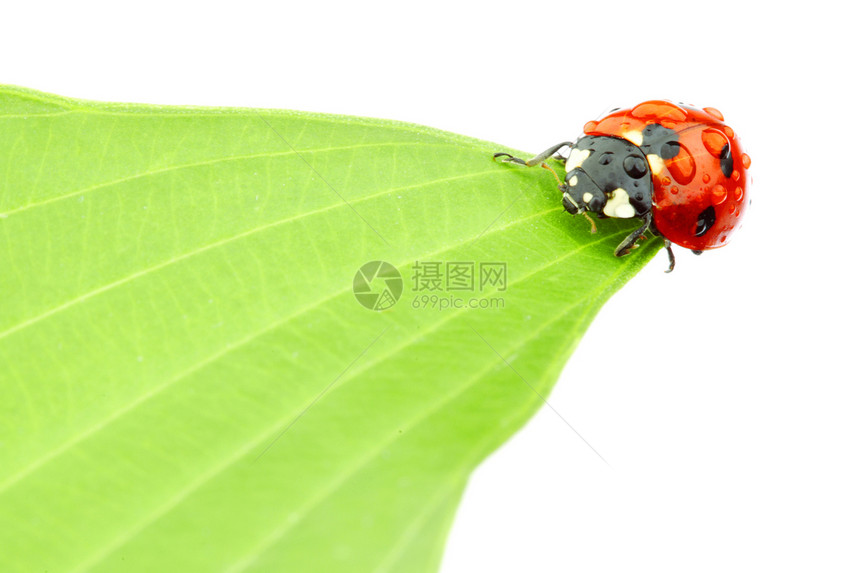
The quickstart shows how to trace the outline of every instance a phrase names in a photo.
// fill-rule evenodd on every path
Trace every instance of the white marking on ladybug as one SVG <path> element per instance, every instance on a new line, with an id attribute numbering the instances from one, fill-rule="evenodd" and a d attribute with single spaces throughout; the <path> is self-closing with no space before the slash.
<path id="1" fill-rule="evenodd" d="M 635 208 L 630 204 L 628 192 L 621 188 L 617 188 L 611 195 L 602 212 L 608 217 L 621 218 L 631 218 L 635 217 Z"/>
<path id="2" fill-rule="evenodd" d="M 664 163 L 662 159 L 659 155 L 655 154 L 648 154 L 647 159 L 651 168 L 652 174 L 657 175 L 664 169 Z"/>
<path id="3" fill-rule="evenodd" d="M 622 133 L 622 137 L 639 147 L 641 147 L 643 140 L 643 134 L 641 131 L 637 131 L 629 131 Z"/>
<path id="4" fill-rule="evenodd" d="M 586 149 L 584 150 L 576 149 L 572 149 L 570 154 L 567 160 L 565 168 L 568 172 L 578 167 L 581 167 L 582 163 L 588 158 L 592 151 Z"/>
<path id="5" fill-rule="evenodd" d="M 578 180 L 577 176 L 572 176 L 568 182 L 569 187 L 572 187 L 577 185 L 578 184 Z"/>
<path id="6" fill-rule="evenodd" d="M 583 194 L 583 200 L 585 203 L 589 203 L 593 198 L 593 196 L 591 193 L 587 192 Z"/>

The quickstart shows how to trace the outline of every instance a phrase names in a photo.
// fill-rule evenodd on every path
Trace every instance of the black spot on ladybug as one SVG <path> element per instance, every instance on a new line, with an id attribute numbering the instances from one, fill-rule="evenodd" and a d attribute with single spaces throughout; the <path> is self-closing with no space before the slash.
<path id="1" fill-rule="evenodd" d="M 670 159 L 678 155 L 680 151 L 681 147 L 680 143 L 677 141 L 671 141 L 663 144 L 660 149 L 660 154 L 661 158 L 665 160 Z"/>
<path id="2" fill-rule="evenodd" d="M 674 157 L 679 153 L 681 148 L 678 133 L 659 124 L 650 124 L 642 132 L 643 138 L 642 149 L 645 154 L 658 154 L 664 161 Z"/>
<path id="3" fill-rule="evenodd" d="M 733 158 L 731 153 L 730 144 L 725 144 L 722 149 L 720 155 L 720 168 L 722 172 L 725 177 L 731 177 L 733 169 Z"/>
<path id="4" fill-rule="evenodd" d="M 634 155 L 630 155 L 625 158 L 623 166 L 627 174 L 634 179 L 638 179 L 644 176 L 649 171 L 646 163 L 640 156 Z"/>
<path id="5" fill-rule="evenodd" d="M 697 237 L 704 235 L 714 224 L 716 221 L 716 214 L 713 206 L 709 206 L 698 215 L 695 233 L 693 234 Z"/>

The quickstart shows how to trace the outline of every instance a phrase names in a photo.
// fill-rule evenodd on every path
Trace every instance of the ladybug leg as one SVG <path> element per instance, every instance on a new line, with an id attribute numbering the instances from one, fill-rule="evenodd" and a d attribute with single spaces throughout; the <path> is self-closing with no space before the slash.
<path id="1" fill-rule="evenodd" d="M 618 257 L 628 254 L 638 240 L 643 237 L 646 230 L 650 227 L 652 220 L 652 216 L 650 211 L 641 217 L 642 225 L 624 239 L 616 248 L 614 254 Z"/>
<path id="2" fill-rule="evenodd" d="M 555 154 L 564 147 L 571 147 L 575 144 L 571 142 L 562 142 L 542 152 L 529 160 L 524 160 L 502 152 L 494 154 L 493 159 L 495 160 L 499 158 L 505 162 L 511 162 L 530 167 L 538 165 Z"/>
<path id="3" fill-rule="evenodd" d="M 663 272 L 668 273 L 672 272 L 675 266 L 675 257 L 672 248 L 672 243 L 668 239 L 664 240 L 664 244 L 666 248 L 669 259 L 669 268 Z M 700 250 L 697 254 L 701 254 Z M 697 251 L 693 251 L 694 253 Z"/>
<path id="4" fill-rule="evenodd" d="M 558 184 L 560 191 L 564 186 L 561 180 L 558 176 L 554 169 L 553 169 L 548 165 L 545 163 L 541 163 L 541 167 L 549 171 L 555 178 Z"/>

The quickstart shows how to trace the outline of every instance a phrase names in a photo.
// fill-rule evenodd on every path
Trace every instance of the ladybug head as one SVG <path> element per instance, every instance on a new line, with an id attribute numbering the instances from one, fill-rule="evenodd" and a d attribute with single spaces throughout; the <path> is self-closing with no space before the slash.
<path id="1" fill-rule="evenodd" d="M 647 156 L 640 147 L 625 139 L 611 136 L 583 136 L 574 145 L 566 164 L 567 175 L 562 190 L 564 194 L 564 205 L 569 212 L 575 213 L 591 211 L 607 217 L 630 218 L 643 215 L 651 209 L 652 184 Z"/>

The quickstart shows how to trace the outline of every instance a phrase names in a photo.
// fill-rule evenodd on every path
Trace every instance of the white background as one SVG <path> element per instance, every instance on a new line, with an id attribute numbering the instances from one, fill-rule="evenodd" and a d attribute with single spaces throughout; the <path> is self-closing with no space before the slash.
<path id="1" fill-rule="evenodd" d="M 285 108 L 390 118 L 429 125 L 536 152 L 579 135 L 582 125 L 608 108 L 662 97 L 720 109 L 752 157 L 753 206 L 731 245 L 697 258 L 680 251 L 676 272 L 665 276 L 662 254 L 607 304 L 586 336 L 548 400 L 612 465 L 606 465 L 548 408 L 474 474 L 457 517 L 443 565 L 444 573 L 483 571 L 860 571 L 860 403 L 858 355 L 857 249 L 858 171 L 857 11 L 838 2 L 786 3 L 767 8 L 751 2 L 637 2 L 453 3 L 335 2 L 274 5 L 248 1 L 229 5 L 150 1 L 131 9 L 107 2 L 5 7 L 0 28 L 0 81 L 74 97 L 113 101 Z"/>

